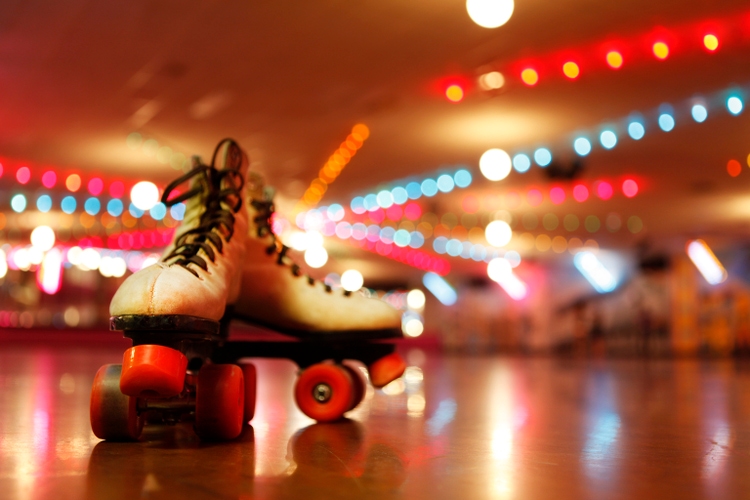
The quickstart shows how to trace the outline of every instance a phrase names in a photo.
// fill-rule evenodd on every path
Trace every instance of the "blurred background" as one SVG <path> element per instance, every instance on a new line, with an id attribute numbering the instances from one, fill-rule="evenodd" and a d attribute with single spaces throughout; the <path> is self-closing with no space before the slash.
<path id="1" fill-rule="evenodd" d="M 496 2 L 438 0 L 286 3 L 173 1 L 101 2 L 78 0 L 55 2 L 9 0 L 0 5 L 0 328 L 24 330 L 108 329 L 108 301 L 127 275 L 156 261 L 182 219 L 185 207 L 159 204 L 162 188 L 190 167 L 192 154 L 209 161 L 214 146 L 224 137 L 234 137 L 251 157 L 251 168 L 277 190 L 273 229 L 310 273 L 331 285 L 376 296 L 403 310 L 404 335 L 455 353 L 534 352 L 646 355 L 707 353 L 725 355 L 750 349 L 750 198 L 750 149 L 747 99 L 750 94 L 750 7 L 743 1 L 699 2 L 594 2 L 589 0 Z"/>

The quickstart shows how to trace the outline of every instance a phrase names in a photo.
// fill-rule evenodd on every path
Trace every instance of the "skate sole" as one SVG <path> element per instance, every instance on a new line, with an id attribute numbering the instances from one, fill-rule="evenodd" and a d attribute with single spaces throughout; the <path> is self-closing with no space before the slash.
<path id="1" fill-rule="evenodd" d="M 285 327 L 281 327 L 267 323 L 266 322 L 235 313 L 228 319 L 237 320 L 252 326 L 257 326 L 275 332 L 302 340 L 320 342 L 354 342 L 403 338 L 402 330 L 399 328 L 364 330 L 324 331 L 311 331 Z"/>
<path id="2" fill-rule="evenodd" d="M 211 337 L 219 335 L 220 327 L 220 322 L 195 316 L 185 315 L 119 315 L 110 317 L 110 330 L 129 332 L 183 332 L 189 335 L 206 335 Z"/>

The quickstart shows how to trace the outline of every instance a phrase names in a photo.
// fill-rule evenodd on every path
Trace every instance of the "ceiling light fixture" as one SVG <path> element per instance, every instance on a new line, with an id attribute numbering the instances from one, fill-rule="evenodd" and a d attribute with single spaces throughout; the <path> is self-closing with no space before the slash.
<path id="1" fill-rule="evenodd" d="M 478 25 L 482 27 L 491 29 L 499 27 L 507 23 L 514 11 L 514 0 L 467 0 L 466 7 L 470 18 Z"/>

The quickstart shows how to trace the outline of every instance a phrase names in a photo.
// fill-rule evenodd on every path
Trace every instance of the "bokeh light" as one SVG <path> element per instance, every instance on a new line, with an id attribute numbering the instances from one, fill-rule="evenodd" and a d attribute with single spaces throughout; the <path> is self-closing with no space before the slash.
<path id="1" fill-rule="evenodd" d="M 40 196 L 37 200 L 36 204 L 38 211 L 45 213 L 50 211 L 52 207 L 52 200 L 50 196 L 45 194 Z"/>
<path id="2" fill-rule="evenodd" d="M 67 189 L 71 192 L 76 192 L 80 189 L 81 185 L 81 179 L 79 175 L 75 174 L 70 174 L 66 179 L 65 184 Z"/>
<path id="3" fill-rule="evenodd" d="M 466 0 L 466 7 L 469 17 L 478 25 L 485 28 L 491 29 L 499 27 L 505 24 L 509 20 L 513 13 L 514 7 L 514 0 Z"/>
<path id="4" fill-rule="evenodd" d="M 488 224 L 485 230 L 485 237 L 488 243 L 496 247 L 503 247 L 509 243 L 512 237 L 512 230 L 507 222 L 500 220 L 495 220 Z"/>
<path id="5" fill-rule="evenodd" d="M 599 181 L 596 186 L 596 192 L 598 197 L 603 200 L 609 200 L 613 195 L 614 190 L 612 186 L 609 182 L 603 181 Z"/>
<path id="6" fill-rule="evenodd" d="M 529 157 L 525 154 L 519 153 L 514 156 L 512 162 L 513 166 L 517 172 L 522 173 L 528 171 L 531 165 L 531 161 Z"/>
<path id="7" fill-rule="evenodd" d="M 484 90 L 494 90 L 499 89 L 503 87 L 505 83 L 505 79 L 501 72 L 496 71 L 492 71 L 481 75 L 478 79 L 479 86 Z"/>
<path id="8" fill-rule="evenodd" d="M 359 290 L 363 286 L 364 280 L 362 274 L 358 271 L 353 269 L 349 269 L 341 275 L 341 285 L 343 289 L 352 292 Z"/>
<path id="9" fill-rule="evenodd" d="M 16 173 L 16 177 L 17 181 L 21 184 L 27 184 L 31 177 L 31 173 L 29 167 L 23 166 L 18 169 Z"/>
<path id="10" fill-rule="evenodd" d="M 580 68 L 575 62 L 569 61 L 563 64 L 563 72 L 566 77 L 570 79 L 574 79 L 578 77 L 580 73 Z"/>
<path id="11" fill-rule="evenodd" d="M 587 138 L 583 137 L 577 137 L 574 142 L 574 149 L 578 155 L 583 156 L 588 155 L 591 151 L 592 147 L 590 142 Z"/>
<path id="12" fill-rule="evenodd" d="M 35 228 L 31 233 L 30 239 L 32 246 L 43 252 L 49 251 L 55 245 L 55 234 L 52 228 L 48 226 L 44 225 Z"/>
<path id="13" fill-rule="evenodd" d="M 606 55 L 606 59 L 607 63 L 611 68 L 615 69 L 619 69 L 623 64 L 623 58 L 621 54 L 617 51 L 609 51 Z"/>
<path id="14" fill-rule="evenodd" d="M 154 183 L 147 181 L 142 181 L 135 184 L 131 190 L 130 196 L 133 205 L 137 208 L 143 211 L 149 210 L 159 202 L 159 191 Z"/>
<path id="15" fill-rule="evenodd" d="M 730 96 L 727 100 L 726 104 L 729 112 L 734 115 L 738 115 L 743 111 L 744 105 L 743 100 L 736 96 Z"/>
<path id="16" fill-rule="evenodd" d="M 539 76 L 536 70 L 529 68 L 525 68 L 521 73 L 521 78 L 524 83 L 529 86 L 533 86 L 537 84 L 539 80 Z"/>
<path id="17" fill-rule="evenodd" d="M 551 163 L 552 159 L 552 154 L 548 149 L 544 148 L 538 148 L 534 153 L 534 159 L 537 164 L 542 167 L 546 167 Z"/>
<path id="18" fill-rule="evenodd" d="M 600 135 L 600 142 L 604 148 L 609 149 L 614 148 L 617 143 L 617 136 L 613 131 L 609 130 L 603 130 Z"/>
<path id="19" fill-rule="evenodd" d="M 675 121 L 672 115 L 668 113 L 663 113 L 659 115 L 658 122 L 659 126 L 664 132 L 668 132 L 673 129 L 675 125 Z"/>
<path id="20" fill-rule="evenodd" d="M 22 194 L 15 194 L 11 199 L 11 203 L 10 203 L 12 210 L 18 213 L 22 212 L 26 209 L 27 203 L 26 197 Z"/>
<path id="21" fill-rule="evenodd" d="M 42 176 L 42 185 L 47 188 L 50 189 L 54 187 L 57 181 L 57 175 L 54 171 L 50 170 L 45 172 Z"/>
<path id="22" fill-rule="evenodd" d="M 409 292 L 408 293 L 406 298 L 408 307 L 415 310 L 421 310 L 425 305 L 426 301 L 426 297 L 423 291 L 419 289 L 414 289 Z"/>
<path id="23" fill-rule="evenodd" d="M 456 84 L 448 86 L 445 92 L 446 97 L 449 101 L 454 102 L 460 102 L 464 96 L 464 92 L 461 86 Z"/>
<path id="24" fill-rule="evenodd" d="M 706 34 L 703 38 L 703 42 L 704 46 L 708 51 L 713 52 L 717 50 L 719 46 L 719 41 L 717 36 L 713 34 Z"/>
<path id="25" fill-rule="evenodd" d="M 669 48 L 666 43 L 660 41 L 653 44 L 652 50 L 657 59 L 663 60 L 667 58 L 669 54 Z"/>
<path id="26" fill-rule="evenodd" d="M 498 181 L 507 177 L 511 170 L 511 158 L 504 150 L 495 148 L 487 151 L 482 155 L 479 161 L 480 172 L 488 179 L 492 181 Z"/>
<path id="27" fill-rule="evenodd" d="M 77 202 L 74 196 L 65 196 L 61 201 L 61 210 L 67 214 L 71 214 L 75 212 L 77 207 Z"/>
<path id="28" fill-rule="evenodd" d="M 694 104 L 691 109 L 691 114 L 693 118 L 696 122 L 701 123 L 705 121 L 708 115 L 708 112 L 706 108 L 703 104 Z"/>
<path id="29" fill-rule="evenodd" d="M 579 184 L 573 187 L 573 196 L 575 200 L 579 202 L 583 202 L 587 200 L 589 196 L 589 191 L 587 187 L 581 184 Z"/>
<path id="30" fill-rule="evenodd" d="M 623 181 L 622 188 L 623 193 L 626 197 L 631 198 L 637 195 L 638 191 L 639 191 L 639 187 L 636 181 L 632 179 L 627 179 Z"/>
<path id="31" fill-rule="evenodd" d="M 104 183 L 101 178 L 95 177 L 90 179 L 87 185 L 88 191 L 94 196 L 99 196 L 102 192 L 104 187 Z"/>
<path id="32" fill-rule="evenodd" d="M 628 126 L 628 133 L 631 138 L 635 140 L 639 140 L 644 137 L 645 133 L 645 128 L 643 124 L 637 121 L 631 121 Z"/>
<path id="33" fill-rule="evenodd" d="M 305 250 L 304 259 L 308 266 L 315 268 L 319 268 L 325 265 L 328 260 L 328 253 L 324 247 L 320 246 L 311 246 Z"/>
<path id="34" fill-rule="evenodd" d="M 727 171 L 730 176 L 735 177 L 739 176 L 742 170 L 741 164 L 736 159 L 730 159 L 727 164 Z"/>

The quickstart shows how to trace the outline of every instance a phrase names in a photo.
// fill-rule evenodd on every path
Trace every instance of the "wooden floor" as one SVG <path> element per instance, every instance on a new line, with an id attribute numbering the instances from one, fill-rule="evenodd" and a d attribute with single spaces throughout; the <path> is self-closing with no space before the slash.
<path id="1" fill-rule="evenodd" d="M 483 357 L 447 357 L 415 349 L 403 352 L 410 367 L 404 380 L 382 392 L 373 390 L 349 420 L 334 424 L 316 424 L 298 412 L 291 398 L 296 367 L 285 361 L 259 361 L 258 414 L 239 440 L 227 443 L 200 443 L 189 425 L 147 428 L 140 443 L 101 443 L 90 431 L 88 416 L 89 389 L 99 365 L 120 360 L 123 348 L 120 343 L 94 344 L 73 339 L 66 343 L 0 343 L 0 499 L 71 498 L 120 499 L 149 498 L 360 498 L 635 499 L 750 498 L 750 362 L 731 360 L 605 360 Z"/>

